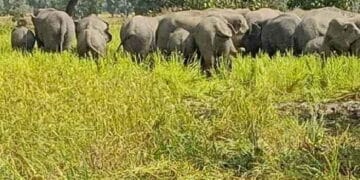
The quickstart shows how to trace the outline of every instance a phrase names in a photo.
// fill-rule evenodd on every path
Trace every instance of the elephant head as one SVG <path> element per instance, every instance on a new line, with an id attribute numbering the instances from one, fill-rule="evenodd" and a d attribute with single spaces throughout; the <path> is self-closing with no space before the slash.
<path id="1" fill-rule="evenodd" d="M 351 46 L 356 40 L 360 39 L 360 27 L 357 26 L 354 20 L 356 19 L 348 18 L 336 18 L 332 20 L 331 20 L 329 24 L 329 27 L 326 33 L 325 41 L 325 45 L 326 45 L 332 50 L 334 50 L 338 52 L 347 52 L 349 51 Z"/>

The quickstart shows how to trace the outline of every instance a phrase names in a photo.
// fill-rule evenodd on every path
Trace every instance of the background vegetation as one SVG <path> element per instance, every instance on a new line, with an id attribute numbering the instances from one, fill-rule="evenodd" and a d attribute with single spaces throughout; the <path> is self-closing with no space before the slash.
<path id="1" fill-rule="evenodd" d="M 174 55 L 167 60 L 162 56 L 155 53 L 149 58 L 155 61 L 155 66 L 151 71 L 145 63 L 140 65 L 132 63 L 124 52 L 115 53 L 119 40 L 118 33 L 120 26 L 119 19 L 113 18 L 105 19 L 110 22 L 115 39 L 110 45 L 108 55 L 103 61 L 100 72 L 92 61 L 78 58 L 73 51 L 60 54 L 52 54 L 36 51 L 32 54 L 24 54 L 11 50 L 9 39 L 11 28 L 10 21 L 3 18 L 0 22 L 0 115 L 0 179 L 78 179 L 97 178 L 120 179 L 230 179 L 241 178 L 280 179 L 360 179 L 360 127 L 358 121 L 348 121 L 344 119 L 328 119 L 314 113 L 308 117 L 288 116 L 277 111 L 276 104 L 287 102 L 306 102 L 315 104 L 351 95 L 359 98 L 360 84 L 360 60 L 354 57 L 336 57 L 323 64 L 317 56 L 293 57 L 277 57 L 271 61 L 265 54 L 255 60 L 248 57 L 236 59 L 233 73 L 223 73 L 211 79 L 200 76 L 198 64 L 188 68 L 183 68 L 180 56 Z"/>
<path id="2" fill-rule="evenodd" d="M 257 9 L 263 7 L 269 7 L 284 10 L 291 9 L 297 7 L 308 9 L 329 6 L 335 6 L 346 10 L 359 11 L 360 9 L 360 0 L 283 0 L 80 0 L 77 9 L 77 16 L 84 16 L 93 13 L 109 12 L 111 14 L 120 14 L 118 13 L 128 14 L 134 12 L 138 14 L 158 13 L 164 10 L 197 9 L 202 9 L 214 7 L 225 8 L 244 8 Z M 32 8 L 54 7 L 60 9 L 65 9 L 68 0 L 0 0 L 0 14 L 4 15 L 8 14 L 13 15 L 20 16 L 27 12 L 30 12 Z"/>

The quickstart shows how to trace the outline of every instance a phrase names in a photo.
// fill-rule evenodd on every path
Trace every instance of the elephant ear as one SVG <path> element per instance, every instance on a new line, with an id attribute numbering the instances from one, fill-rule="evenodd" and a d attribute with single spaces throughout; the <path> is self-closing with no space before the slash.
<path id="1" fill-rule="evenodd" d="M 233 26 L 236 31 L 235 35 L 236 34 L 241 33 L 241 34 L 245 34 L 248 31 L 249 27 L 245 18 L 240 18 L 236 20 L 233 24 Z"/>
<path id="2" fill-rule="evenodd" d="M 215 26 L 216 34 L 218 36 L 224 38 L 231 38 L 232 36 L 232 30 L 234 30 L 233 26 L 231 30 L 231 28 L 228 27 L 230 26 L 224 26 L 222 22 L 221 24 L 220 20 L 219 22 L 217 22 Z M 227 23 L 228 25 L 230 24 L 228 23 Z"/>
<path id="3" fill-rule="evenodd" d="M 255 23 L 251 23 L 249 30 L 249 34 L 252 35 L 260 34 L 261 32 L 261 28 L 259 24 Z"/>
<path id="4" fill-rule="evenodd" d="M 110 32 L 110 27 L 109 23 L 104 21 L 105 25 L 106 23 L 107 28 L 105 29 L 105 33 L 107 37 L 106 36 L 106 41 L 109 42 L 111 42 L 113 37 L 112 38 L 112 34 Z"/>

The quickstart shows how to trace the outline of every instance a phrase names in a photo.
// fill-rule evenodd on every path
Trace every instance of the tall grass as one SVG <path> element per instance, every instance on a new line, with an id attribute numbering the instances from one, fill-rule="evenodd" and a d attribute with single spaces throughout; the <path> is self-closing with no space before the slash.
<path id="1" fill-rule="evenodd" d="M 152 57 L 155 62 L 154 68 L 150 69 L 145 65 L 134 64 L 125 53 L 114 53 L 119 43 L 118 32 L 119 26 L 113 25 L 113 33 L 116 38 L 109 46 L 109 55 L 103 61 L 99 72 L 92 61 L 80 59 L 72 52 L 53 54 L 37 51 L 32 54 L 24 54 L 10 50 L 9 37 L 11 27 L 3 25 L 0 29 L 0 123 L 0 177 L 14 179 L 42 178 L 47 179 L 65 178 L 72 179 L 100 178 L 123 179 L 221 179 L 246 178 L 281 179 L 325 179 L 360 178 L 360 128 L 344 126 L 336 129 L 330 129 L 326 124 L 326 120 L 313 118 L 303 121 L 296 117 L 281 116 L 273 104 L 284 102 L 301 101 L 315 103 L 332 99 L 347 93 L 358 93 L 360 88 L 360 60 L 354 57 L 339 57 L 330 59 L 324 66 L 316 55 L 298 58 L 288 57 L 277 57 L 271 60 L 263 54 L 255 60 L 248 57 L 236 59 L 233 71 L 229 74 L 225 72 L 208 80 L 199 73 L 198 66 L 187 68 L 183 67 L 179 57 L 174 56 L 171 61 L 164 61 L 162 56 L 156 53 Z"/>

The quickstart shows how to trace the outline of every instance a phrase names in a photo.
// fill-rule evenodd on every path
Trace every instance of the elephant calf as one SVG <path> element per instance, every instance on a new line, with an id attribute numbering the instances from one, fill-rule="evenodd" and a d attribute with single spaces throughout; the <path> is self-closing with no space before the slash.
<path id="1" fill-rule="evenodd" d="M 13 49 L 31 52 L 33 50 L 35 43 L 35 36 L 33 32 L 26 27 L 27 23 L 26 20 L 22 19 L 17 22 L 17 26 L 13 29 L 11 36 L 11 45 Z"/>
<path id="2" fill-rule="evenodd" d="M 235 34 L 234 27 L 229 23 L 223 17 L 219 16 L 208 16 L 203 19 L 196 27 L 193 35 L 195 40 L 196 45 L 199 50 L 201 57 L 201 64 L 202 72 L 205 73 L 209 78 L 211 75 L 211 71 L 210 73 L 211 68 L 215 68 L 215 70 L 218 70 L 219 61 L 219 57 L 222 56 L 229 59 L 229 69 L 231 66 L 230 55 L 236 55 L 237 51 L 233 43 L 232 38 L 233 34 Z"/>
<path id="3" fill-rule="evenodd" d="M 304 54 L 314 54 L 314 53 L 318 54 L 322 54 L 323 52 L 323 50 L 324 36 L 319 36 L 321 37 L 318 37 L 314 39 L 309 41 L 306 45 L 304 49 Z"/>
<path id="4" fill-rule="evenodd" d="M 109 24 L 105 22 L 101 19 L 98 17 L 94 15 L 89 15 L 91 16 L 86 17 L 79 21 L 75 21 L 76 28 L 77 46 L 78 52 L 81 57 L 92 57 L 96 59 L 100 57 L 105 55 L 106 51 L 106 44 L 112 40 L 112 36 L 109 32 Z"/>

